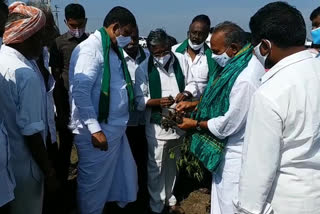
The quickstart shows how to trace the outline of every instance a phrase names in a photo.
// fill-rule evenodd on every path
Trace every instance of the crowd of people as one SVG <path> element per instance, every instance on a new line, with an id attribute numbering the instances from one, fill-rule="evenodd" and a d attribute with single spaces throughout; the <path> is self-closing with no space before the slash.
<path id="1" fill-rule="evenodd" d="M 1 39 L 0 60 L 0 214 L 68 214 L 72 198 L 76 198 L 76 213 L 85 214 L 118 213 L 107 209 L 111 202 L 115 202 L 120 211 L 137 202 L 142 209 L 129 209 L 126 213 L 153 214 L 181 214 L 185 213 L 174 194 L 174 189 L 179 172 L 175 163 L 180 155 L 180 146 L 188 140 L 190 153 L 198 159 L 212 176 L 211 201 L 211 214 L 317 214 L 320 209 L 320 63 L 319 57 L 320 43 L 320 6 L 311 13 L 313 43 L 311 48 L 305 47 L 306 35 L 306 25 L 302 15 L 295 7 L 283 2 L 269 3 L 257 11 L 250 19 L 250 34 L 235 23 L 226 21 L 212 27 L 208 16 L 202 14 L 193 18 L 187 30 L 187 38 L 180 43 L 163 29 L 152 29 L 146 39 L 147 49 L 139 46 L 139 29 L 135 17 L 128 9 L 118 6 L 111 9 L 106 15 L 101 28 L 90 34 L 86 32 L 87 20 L 84 7 L 79 4 L 69 4 L 65 9 L 65 23 L 69 30 L 61 36 L 49 7 L 38 3 L 15 2 L 8 6 L 0 0 L 0 35 Z M 181 116 L 170 120 L 170 127 L 164 127 L 163 121 L 173 114 Z M 70 163 L 70 156 L 72 151 L 77 153 L 78 163 Z M 70 174 L 76 174 L 76 186 L 71 181 Z"/>

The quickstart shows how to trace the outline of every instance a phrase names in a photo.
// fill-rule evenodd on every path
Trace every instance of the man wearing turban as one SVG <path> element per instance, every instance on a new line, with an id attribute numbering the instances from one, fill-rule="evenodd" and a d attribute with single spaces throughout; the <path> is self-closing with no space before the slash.
<path id="1" fill-rule="evenodd" d="M 42 51 L 43 28 L 46 22 L 45 14 L 40 10 L 34 7 L 27 6 L 22 2 L 15 2 L 9 6 L 9 14 L 3 37 L 3 44 L 0 51 L 0 117 L 3 118 L 8 134 L 9 148 L 11 157 L 10 161 L 16 186 L 14 192 L 15 200 L 10 203 L 10 214 L 42 214 L 43 192 L 44 179 L 50 188 L 56 186 L 55 172 L 49 163 L 45 145 L 45 141 L 47 133 L 45 126 L 47 120 L 45 106 L 40 83 L 41 81 L 36 73 L 36 69 L 31 62 L 39 57 Z"/>

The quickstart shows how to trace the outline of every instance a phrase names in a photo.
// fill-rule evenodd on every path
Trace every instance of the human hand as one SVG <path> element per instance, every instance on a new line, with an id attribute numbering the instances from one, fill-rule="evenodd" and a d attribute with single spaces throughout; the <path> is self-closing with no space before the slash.
<path id="1" fill-rule="evenodd" d="M 183 112 L 192 108 L 192 102 L 186 101 L 181 101 L 183 102 L 179 102 L 176 106 L 176 111 L 181 112 Z"/>
<path id="2" fill-rule="evenodd" d="M 174 103 L 174 99 L 171 97 L 163 97 L 165 98 L 161 98 L 160 102 L 160 106 L 163 108 L 169 107 Z"/>
<path id="3" fill-rule="evenodd" d="M 183 119 L 182 123 L 177 125 L 180 129 L 186 130 L 191 129 L 196 127 L 197 123 L 197 121 L 189 118 L 183 118 Z"/>
<path id="4" fill-rule="evenodd" d="M 108 145 L 106 137 L 102 131 L 98 131 L 100 132 L 93 133 L 92 136 L 92 143 L 95 148 L 98 148 L 102 150 L 103 151 L 107 151 L 108 149 Z"/>

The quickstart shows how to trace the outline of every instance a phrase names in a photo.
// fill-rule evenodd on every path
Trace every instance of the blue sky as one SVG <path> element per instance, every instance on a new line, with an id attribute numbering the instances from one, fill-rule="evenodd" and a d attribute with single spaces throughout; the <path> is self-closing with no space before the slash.
<path id="1" fill-rule="evenodd" d="M 84 6 L 88 17 L 87 31 L 93 31 L 98 28 L 101 27 L 105 16 L 112 7 L 120 5 L 126 7 L 133 12 L 136 17 L 140 30 L 140 34 L 146 36 L 150 30 L 161 27 L 165 29 L 170 34 L 174 36 L 180 41 L 184 39 L 189 25 L 193 17 L 199 14 L 205 14 L 209 16 L 213 26 L 223 21 L 232 21 L 236 23 L 246 30 L 249 30 L 248 25 L 250 17 L 260 8 L 266 4 L 273 1 L 267 0 L 157 0 L 72 0 L 50 0 L 53 8 L 55 4 L 60 8 L 59 17 L 59 25 L 61 32 L 65 32 L 67 30 L 63 21 L 64 19 L 64 8 L 68 3 L 77 2 Z M 305 18 L 308 31 L 310 30 L 310 25 L 309 16 L 313 9 L 320 6 L 319 0 L 289 0 L 288 2 L 292 5 L 296 6 L 302 13 Z"/>

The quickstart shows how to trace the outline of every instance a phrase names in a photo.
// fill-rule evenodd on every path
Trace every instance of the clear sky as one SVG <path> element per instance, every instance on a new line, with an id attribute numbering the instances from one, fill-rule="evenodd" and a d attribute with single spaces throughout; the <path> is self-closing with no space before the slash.
<path id="1" fill-rule="evenodd" d="M 105 16 L 112 7 L 120 5 L 129 9 L 135 15 L 140 31 L 140 35 L 147 36 L 150 30 L 157 28 L 163 28 L 169 33 L 181 41 L 185 38 L 188 27 L 193 17 L 200 14 L 205 14 L 209 16 L 213 26 L 221 22 L 226 20 L 234 22 L 241 26 L 244 30 L 249 30 L 248 24 L 251 16 L 260 8 L 266 4 L 272 2 L 271 0 L 157 0 L 72 0 L 50 0 L 53 8 L 56 4 L 59 8 L 59 25 L 61 32 L 67 31 L 64 21 L 64 8 L 68 3 L 77 2 L 83 5 L 86 11 L 88 20 L 87 31 L 91 32 L 100 27 L 101 27 Z M 311 23 L 309 20 L 309 16 L 313 9 L 320 6 L 320 0 L 288 0 L 289 4 L 296 6 L 302 13 L 305 19 L 309 32 Z"/>

